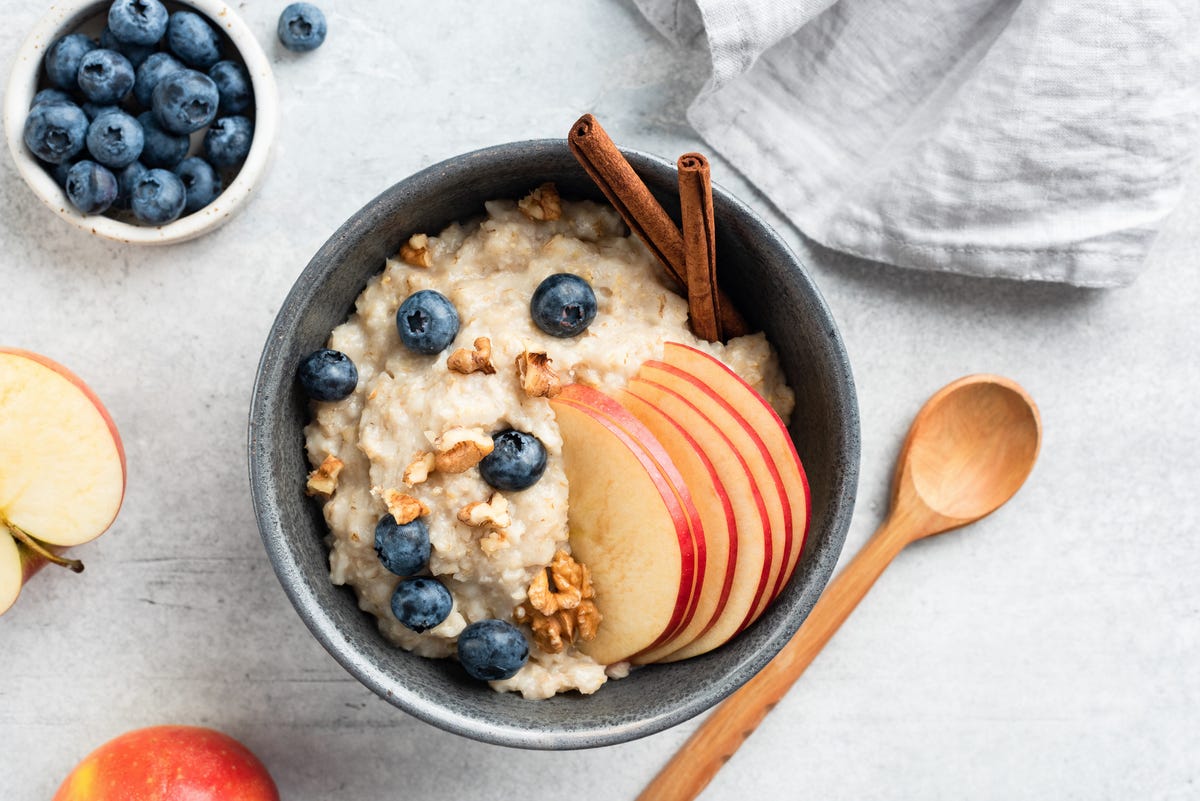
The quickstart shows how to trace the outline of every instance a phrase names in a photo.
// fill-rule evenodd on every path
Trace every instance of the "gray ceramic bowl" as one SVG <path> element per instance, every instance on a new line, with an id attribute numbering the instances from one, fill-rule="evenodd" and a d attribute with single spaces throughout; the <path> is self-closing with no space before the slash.
<path id="1" fill-rule="evenodd" d="M 388 644 L 377 631 L 374 619 L 359 610 L 351 590 L 330 584 L 324 535 L 328 532 L 317 504 L 305 496 L 306 464 L 302 430 L 310 412 L 293 376 L 300 358 L 323 345 L 331 329 L 345 320 L 365 283 L 413 232 L 437 232 L 448 223 L 481 214 L 486 199 L 520 196 L 544 181 L 555 181 L 564 197 L 603 199 L 560 139 L 507 144 L 449 159 L 394 185 L 350 218 L 311 260 L 286 299 L 267 340 L 253 394 L 249 430 L 250 479 L 259 529 L 280 582 L 313 634 L 350 673 L 394 705 L 441 728 L 490 743 L 538 749 L 569 749 L 615 744 L 660 731 L 707 710 L 755 674 L 795 633 L 824 587 L 837 560 L 851 516 L 857 480 L 859 452 L 858 413 L 849 363 L 833 318 L 803 265 L 773 230 L 729 193 L 714 187 L 718 256 L 724 285 L 748 318 L 764 330 L 777 349 L 797 400 L 791 430 L 813 491 L 811 529 L 797 572 L 784 592 L 755 625 L 715 652 L 679 663 L 646 667 L 588 697 L 573 693 L 534 703 L 471 681 L 454 660 L 425 660 Z M 674 164 L 635 152 L 625 154 L 671 214 L 679 213 Z"/>

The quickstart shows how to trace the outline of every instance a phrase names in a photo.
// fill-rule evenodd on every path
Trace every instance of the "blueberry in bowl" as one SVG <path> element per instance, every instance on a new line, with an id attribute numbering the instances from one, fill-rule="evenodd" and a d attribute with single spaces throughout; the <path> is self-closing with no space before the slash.
<path id="1" fill-rule="evenodd" d="M 242 208 L 267 169 L 271 144 L 277 129 L 277 98 L 269 61 L 244 21 L 222 0 L 190 0 L 164 3 L 159 0 L 67 0 L 54 4 L 28 35 L 11 74 L 4 102 L 5 127 L 11 154 L 24 180 L 51 210 L 77 227 L 101 237 L 129 243 L 158 244 L 187 240 L 220 226 Z M 78 161 L 92 161 L 113 174 L 119 194 L 102 212 L 95 202 L 77 206 L 65 190 L 67 170 Z M 219 153 L 219 165 L 208 161 L 203 136 L 219 115 L 228 117 L 239 116 L 250 122 L 249 128 L 237 123 Z M 133 203 L 133 173 L 162 168 L 175 177 L 157 179 L 158 201 Z M 173 217 L 175 183 L 186 180 L 184 204 Z M 205 160 L 209 169 L 198 167 L 190 158 Z"/>

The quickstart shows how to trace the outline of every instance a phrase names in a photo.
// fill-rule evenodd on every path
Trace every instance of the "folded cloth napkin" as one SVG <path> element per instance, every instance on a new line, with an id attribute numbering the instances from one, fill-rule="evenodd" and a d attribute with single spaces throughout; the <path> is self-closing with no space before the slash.
<path id="1" fill-rule="evenodd" d="M 762 191 L 804 234 L 830 248 L 901 266 L 1101 287 L 1127 284 L 1135 278 L 1163 220 L 1178 202 L 1189 165 L 1200 144 L 1200 6 L 1195 0 L 634 0 L 662 34 L 682 44 L 710 48 L 713 74 L 688 111 L 689 120 L 705 140 Z"/>

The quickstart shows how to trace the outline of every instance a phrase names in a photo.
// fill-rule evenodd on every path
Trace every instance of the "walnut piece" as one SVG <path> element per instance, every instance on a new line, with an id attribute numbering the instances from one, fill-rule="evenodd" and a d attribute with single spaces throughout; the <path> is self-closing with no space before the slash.
<path id="1" fill-rule="evenodd" d="M 383 501 L 398 524 L 403 525 L 411 522 L 421 516 L 428 515 L 430 511 L 426 504 L 418 499 L 394 489 L 379 490 L 379 488 L 372 489 Z"/>
<path id="2" fill-rule="evenodd" d="M 496 372 L 491 360 L 491 340 L 487 337 L 479 337 L 474 340 L 474 352 L 465 348 L 460 348 L 454 351 L 447 360 L 447 367 L 452 371 L 464 374 L 479 372 L 490 375 Z"/>
<path id="3" fill-rule="evenodd" d="M 424 234 L 415 234 L 405 243 L 401 247 L 399 253 L 400 259 L 411 266 L 423 268 L 432 267 L 432 255 L 428 248 L 428 236 Z"/>
<path id="4" fill-rule="evenodd" d="M 559 219 L 562 214 L 560 197 L 554 183 L 544 183 L 518 202 L 518 208 L 527 218 L 538 221 L 551 221 Z"/>
<path id="5" fill-rule="evenodd" d="M 578 640 L 592 640 L 595 636 L 602 618 L 594 600 L 594 592 L 587 567 L 577 562 L 566 551 L 559 550 L 546 570 L 539 572 L 529 587 L 527 601 L 516 611 L 517 622 L 528 622 L 532 628 L 535 642 L 545 653 L 561 653 L 566 646 Z"/>
<path id="6" fill-rule="evenodd" d="M 479 428 L 454 427 L 446 431 L 434 441 L 435 454 L 435 467 L 438 472 L 460 473 L 476 465 L 486 456 L 492 452 L 494 445 L 492 438 Z"/>
<path id="7" fill-rule="evenodd" d="M 562 388 L 562 383 L 556 371 L 549 366 L 551 361 L 545 352 L 536 352 L 532 353 L 527 350 L 516 356 L 516 366 L 519 380 L 525 393 L 530 397 L 546 397 L 551 398 L 559 394 Z"/>
<path id="8" fill-rule="evenodd" d="M 487 502 L 471 502 L 458 511 L 457 518 L 462 522 L 473 527 L 489 526 L 500 529 L 510 526 L 512 522 L 509 512 L 507 499 L 499 492 L 493 492 Z"/>
<path id="9" fill-rule="evenodd" d="M 421 451 L 416 454 L 405 470 L 402 479 L 403 483 L 409 487 L 425 482 L 435 467 L 436 459 L 433 453 L 425 451 Z"/>
<path id="10" fill-rule="evenodd" d="M 328 498 L 336 491 L 339 475 L 344 465 L 343 461 L 332 455 L 327 455 L 319 467 L 310 473 L 307 480 L 306 491 L 309 496 L 322 495 Z"/>
<path id="11" fill-rule="evenodd" d="M 493 556 L 498 552 L 512 545 L 508 538 L 508 532 L 504 529 L 498 529 L 489 532 L 481 538 L 479 542 L 480 548 L 486 555 Z"/>

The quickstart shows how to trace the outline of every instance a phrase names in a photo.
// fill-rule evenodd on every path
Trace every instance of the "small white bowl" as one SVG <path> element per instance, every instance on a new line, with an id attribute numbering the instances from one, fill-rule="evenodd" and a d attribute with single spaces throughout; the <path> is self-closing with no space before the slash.
<path id="1" fill-rule="evenodd" d="M 80 229 L 110 240 L 134 244 L 166 244 L 190 240 L 216 228 L 228 221 L 250 197 L 265 174 L 278 123 L 278 96 L 269 60 L 247 25 L 231 7 L 220 0 L 190 0 L 168 3 L 168 7 L 190 7 L 202 14 L 232 41 L 252 83 L 254 94 L 254 135 L 250 152 L 237 174 L 216 200 L 202 209 L 161 226 L 131 224 L 100 215 L 84 215 L 72 206 L 63 190 L 24 145 L 23 134 L 25 120 L 42 75 L 44 53 L 58 38 L 74 31 L 105 12 L 112 0 L 59 0 L 36 25 L 17 53 L 4 101 L 3 118 L 6 137 L 18 171 L 37 197 L 57 214 Z"/>

